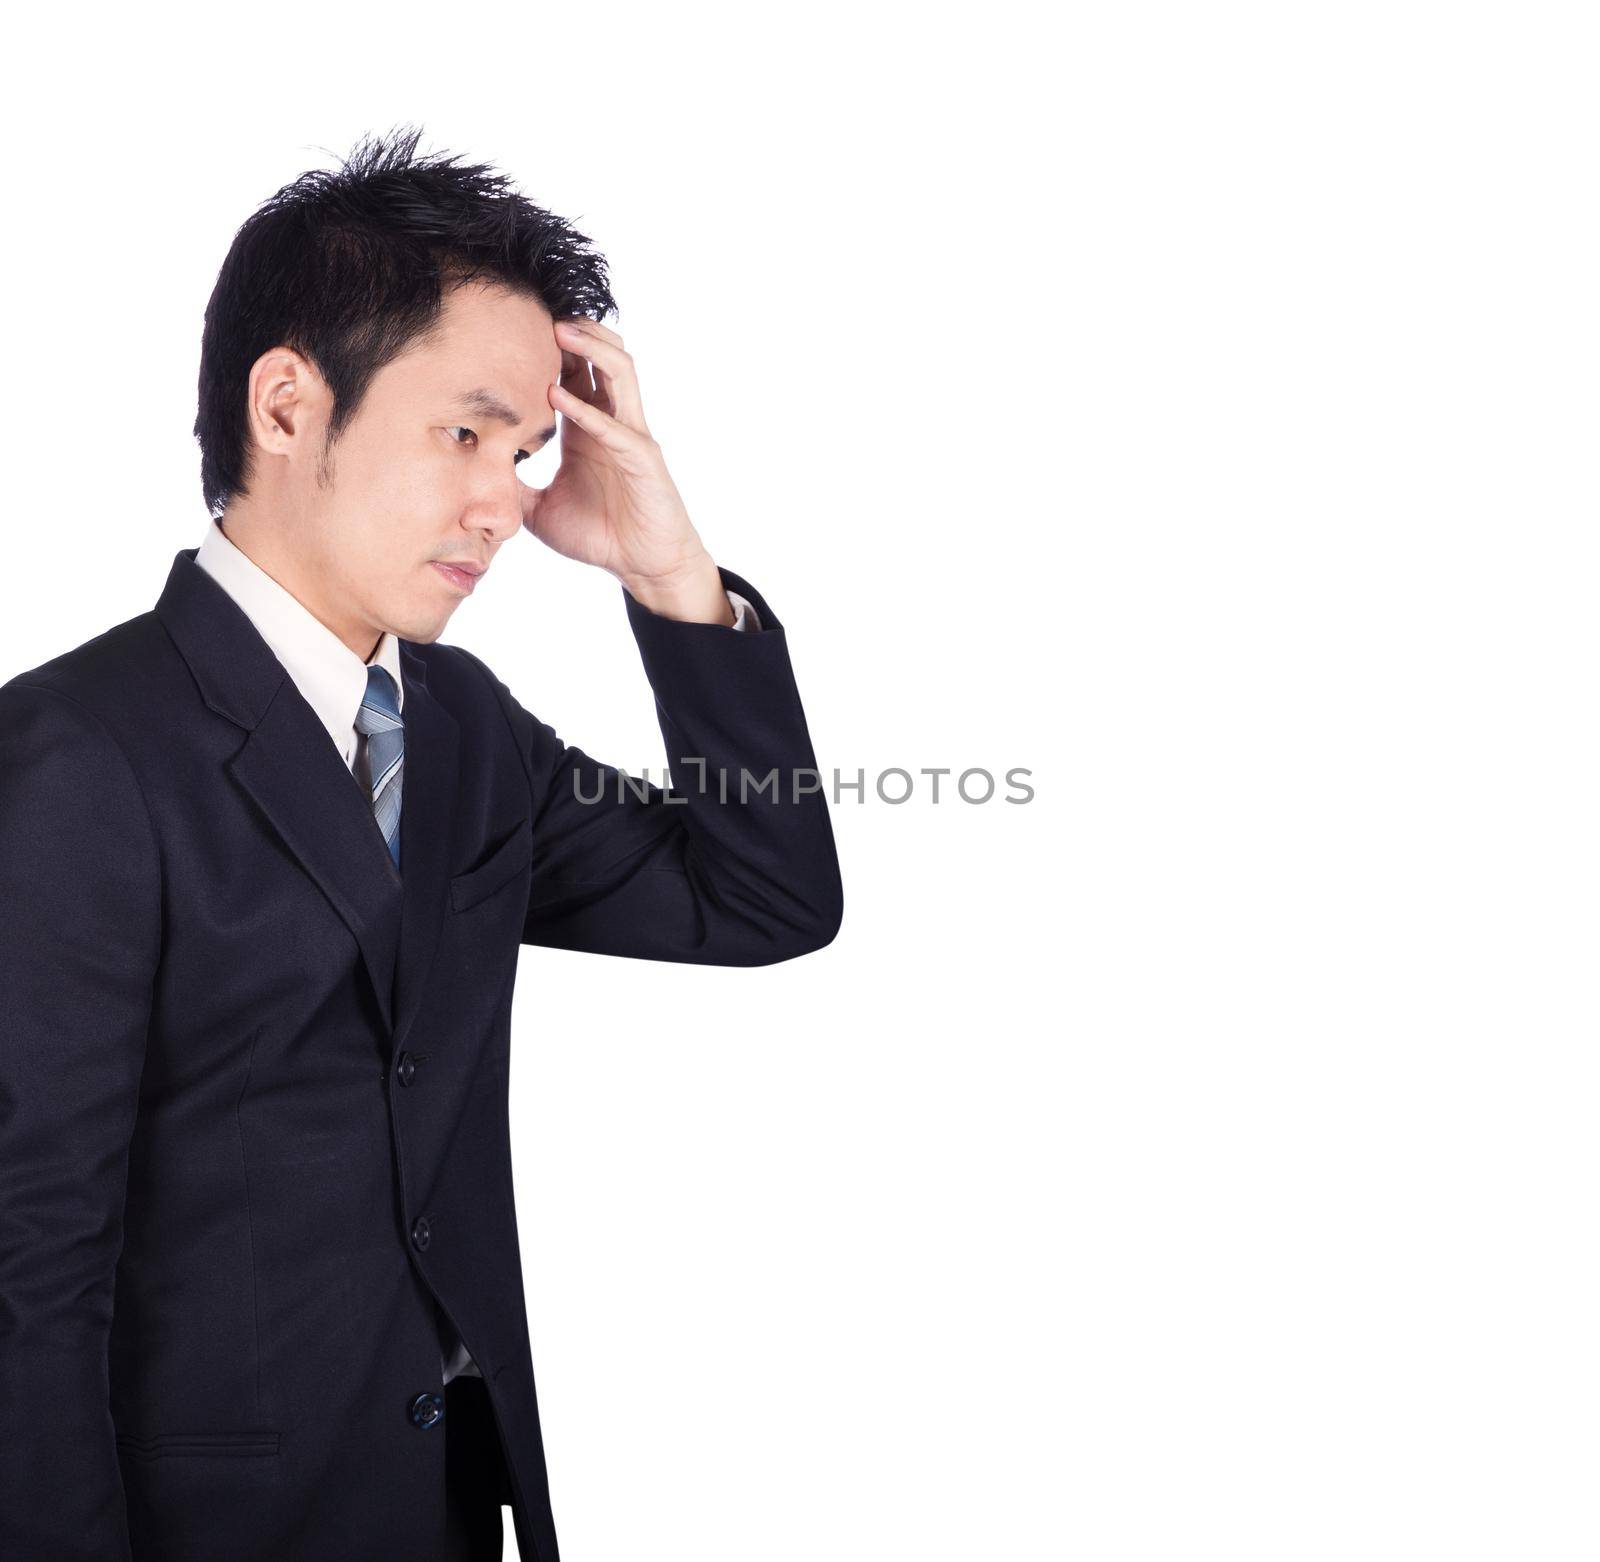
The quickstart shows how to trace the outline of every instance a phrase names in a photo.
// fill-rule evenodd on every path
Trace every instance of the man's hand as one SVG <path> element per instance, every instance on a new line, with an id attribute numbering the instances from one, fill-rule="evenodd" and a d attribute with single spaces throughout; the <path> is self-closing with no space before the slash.
<path id="1" fill-rule="evenodd" d="M 561 383 L 550 388 L 550 403 L 563 417 L 559 468 L 546 488 L 523 487 L 523 524 L 542 541 L 564 556 L 605 569 L 642 605 L 666 617 L 731 626 L 735 617 L 715 565 L 703 546 L 644 419 L 634 364 L 617 333 L 589 319 L 556 321 L 555 334 L 562 351 Z"/>

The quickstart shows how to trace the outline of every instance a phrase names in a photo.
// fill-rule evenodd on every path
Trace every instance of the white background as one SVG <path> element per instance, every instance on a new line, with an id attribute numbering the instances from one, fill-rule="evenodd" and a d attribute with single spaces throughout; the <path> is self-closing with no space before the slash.
<path id="1" fill-rule="evenodd" d="M 425 147 L 492 161 L 606 252 L 651 425 L 712 554 L 760 588 L 784 621 L 820 765 L 870 779 L 833 810 L 847 896 L 841 937 L 812 958 L 744 972 L 524 951 L 512 1069 L 517 1192 L 554 1509 L 567 1562 L 932 1562 L 1224 1558 L 1592 1558 L 1600 1548 L 1595 945 L 1600 905 L 1595 689 L 1596 63 L 1573 6 L 1129 6 L 1040 8 L 482 6 L 29 16 L 7 73 L 4 677 L 153 606 L 175 553 L 205 531 L 192 426 L 201 311 L 234 230 L 260 199 L 369 131 L 420 123 Z M 567 739 L 636 773 L 665 757 L 617 586 L 523 538 L 449 627 Z M 885 802 L 869 782 L 885 767 L 1031 768 L 1032 803 Z"/>

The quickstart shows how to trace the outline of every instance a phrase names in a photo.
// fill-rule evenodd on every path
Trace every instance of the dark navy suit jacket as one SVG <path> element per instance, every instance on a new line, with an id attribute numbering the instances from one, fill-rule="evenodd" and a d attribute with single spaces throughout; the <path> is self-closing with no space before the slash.
<path id="1" fill-rule="evenodd" d="M 400 865 L 397 873 L 364 792 L 289 675 L 242 611 L 182 549 L 155 607 L 0 686 L 0 1556 L 20 1562 L 341 1562 L 444 1554 L 444 1433 L 439 1431 L 441 1313 L 484 1374 L 521 1555 L 556 1562 L 514 1208 L 507 1097 L 512 990 L 523 943 L 671 961 L 757 966 L 818 950 L 837 932 L 843 896 L 828 812 L 778 616 L 748 582 L 721 572 L 758 610 L 759 633 L 664 619 L 623 593 L 673 769 L 673 791 L 638 792 L 530 714 L 482 662 L 458 646 L 402 642 L 406 741 Z M 740 769 L 779 783 L 739 798 Z"/>

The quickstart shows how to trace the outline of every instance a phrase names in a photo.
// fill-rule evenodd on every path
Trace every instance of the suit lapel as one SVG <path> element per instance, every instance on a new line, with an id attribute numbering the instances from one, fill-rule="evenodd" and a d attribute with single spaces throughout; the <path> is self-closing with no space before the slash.
<path id="1" fill-rule="evenodd" d="M 178 551 L 156 609 L 191 671 L 206 705 L 247 731 L 247 738 L 224 767 L 264 813 L 274 830 L 350 929 L 358 945 L 383 1021 L 399 1046 L 416 1011 L 440 933 L 452 846 L 450 833 L 459 751 L 458 723 L 427 689 L 424 660 L 410 643 L 401 641 L 405 735 L 401 830 L 401 873 L 397 873 L 363 787 L 344 763 L 322 724 L 243 610 L 194 560 L 197 548 Z"/>
<path id="2" fill-rule="evenodd" d="M 314 713 L 286 675 L 277 695 L 238 752 L 227 763 L 227 769 L 260 806 L 281 837 L 345 921 L 358 942 L 386 1025 L 393 1023 L 391 1002 L 401 910 L 400 882 L 365 791 L 346 766 Z"/>

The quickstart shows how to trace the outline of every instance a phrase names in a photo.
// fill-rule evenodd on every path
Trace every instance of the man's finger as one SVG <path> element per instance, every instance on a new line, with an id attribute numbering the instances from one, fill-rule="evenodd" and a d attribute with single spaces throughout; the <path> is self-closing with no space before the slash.
<path id="1" fill-rule="evenodd" d="M 622 347 L 593 333 L 574 329 L 562 334 L 574 342 L 576 350 L 585 353 L 593 365 L 596 385 L 611 413 L 618 421 L 644 435 L 649 432 L 645 423 L 634 360 Z"/>
<path id="2" fill-rule="evenodd" d="M 600 408 L 575 395 L 564 386 L 552 386 L 551 405 L 614 457 L 620 469 L 632 475 L 645 476 L 653 470 L 650 452 L 656 446 L 653 437 L 629 427 Z"/>

